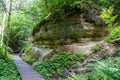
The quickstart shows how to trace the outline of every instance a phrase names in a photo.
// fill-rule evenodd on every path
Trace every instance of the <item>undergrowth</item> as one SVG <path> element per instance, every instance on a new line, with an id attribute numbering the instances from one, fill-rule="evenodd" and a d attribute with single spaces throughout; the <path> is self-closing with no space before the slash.
<path id="1" fill-rule="evenodd" d="M 120 58 L 118 57 L 112 57 L 101 61 L 95 60 L 93 60 L 97 62 L 95 64 L 89 63 L 87 66 L 87 68 L 89 72 L 88 71 L 85 75 L 81 74 L 73 74 L 66 79 L 67 80 L 120 80 L 120 64 L 119 66 L 120 62 Z"/>
<path id="2" fill-rule="evenodd" d="M 22 55 L 22 57 L 21 58 L 29 64 L 32 64 L 34 61 L 35 60 L 31 54 L 26 54 L 28 55 Z"/>
<path id="3" fill-rule="evenodd" d="M 8 62 L 4 61 L 6 60 L 0 59 L 0 80 L 20 80 L 20 77 L 18 76 L 18 72 L 13 61 L 11 60 L 6 61 Z"/>
<path id="4" fill-rule="evenodd" d="M 115 39 L 120 38 L 120 26 L 113 28 L 109 31 L 109 35 L 106 37 L 106 41 L 111 42 L 109 43 L 114 43 Z"/>
<path id="5" fill-rule="evenodd" d="M 0 80 L 21 80 L 19 76 L 18 72 L 13 60 L 9 54 L 7 54 L 7 60 L 4 60 L 4 56 L 5 58 L 4 53 L 4 48 L 0 46 Z"/>
<path id="6" fill-rule="evenodd" d="M 69 68 L 76 63 L 77 58 L 75 54 L 68 52 L 61 52 L 63 53 L 58 53 L 54 55 L 53 56 L 53 57 L 42 61 L 38 64 L 34 66 L 35 70 L 39 72 L 43 77 L 47 79 L 47 80 L 55 74 L 63 75 L 63 76 L 65 75 L 61 73 L 65 71 L 65 70 Z"/>

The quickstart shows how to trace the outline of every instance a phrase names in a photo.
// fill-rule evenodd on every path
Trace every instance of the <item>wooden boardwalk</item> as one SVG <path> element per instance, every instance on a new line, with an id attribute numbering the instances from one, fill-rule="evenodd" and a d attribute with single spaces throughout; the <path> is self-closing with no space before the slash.
<path id="1" fill-rule="evenodd" d="M 22 79 L 23 80 L 45 80 L 41 77 L 43 76 L 41 76 L 35 71 L 33 69 L 30 65 L 25 62 L 17 55 L 12 55 L 12 57 L 13 57 L 17 68 L 19 72 Z"/>

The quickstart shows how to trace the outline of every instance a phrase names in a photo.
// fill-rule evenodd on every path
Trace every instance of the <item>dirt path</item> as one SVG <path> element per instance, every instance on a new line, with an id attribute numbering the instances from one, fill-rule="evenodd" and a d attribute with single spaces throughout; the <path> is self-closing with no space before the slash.
<path id="1" fill-rule="evenodd" d="M 17 55 L 12 55 L 12 57 L 13 57 L 18 70 L 22 79 L 23 80 L 45 80 L 41 77 L 43 76 L 41 76 L 35 71 L 34 71 L 32 67 L 25 62 Z"/>

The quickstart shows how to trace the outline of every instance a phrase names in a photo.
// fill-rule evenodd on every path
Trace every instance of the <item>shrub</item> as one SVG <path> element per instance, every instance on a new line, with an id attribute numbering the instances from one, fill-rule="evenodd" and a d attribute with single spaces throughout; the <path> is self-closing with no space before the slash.
<path id="1" fill-rule="evenodd" d="M 28 52 L 32 49 L 32 45 L 27 43 L 27 47 L 26 47 L 25 51 Z"/>
<path id="2" fill-rule="evenodd" d="M 22 59 L 28 63 L 28 64 L 32 64 L 34 61 L 34 59 L 32 55 L 30 54 L 26 54 L 28 55 L 22 56 Z"/>
<path id="3" fill-rule="evenodd" d="M 120 80 L 120 76 L 119 78 L 120 74 L 120 64 L 119 66 L 120 62 L 120 59 L 116 57 L 115 58 L 111 58 L 103 61 L 100 61 L 94 60 L 98 63 L 93 64 L 89 64 L 86 66 L 90 67 L 87 69 L 90 71 L 85 74 L 87 75 L 77 74 L 73 74 L 66 79 L 67 80 L 102 80 L 100 79 L 105 80 Z"/>
<path id="4" fill-rule="evenodd" d="M 1 46 L 0 47 L 0 59 L 5 59 L 5 53 L 4 55 L 5 51 L 5 48 Z M 9 49 L 7 52 L 7 57 L 6 55 L 7 59 L 11 59 L 10 55 L 8 53 Z"/>
<path id="5" fill-rule="evenodd" d="M 109 35 L 106 37 L 106 41 L 112 43 L 114 43 L 114 41 L 116 38 L 120 38 L 120 26 L 116 27 L 109 31 Z"/>
<path id="6" fill-rule="evenodd" d="M 112 43 L 114 43 L 114 41 L 116 38 L 120 38 L 120 27 L 117 22 L 115 22 L 118 16 L 117 15 L 113 15 L 114 10 L 113 7 L 109 7 L 109 9 L 106 9 L 108 8 L 103 9 L 102 14 L 100 16 L 107 25 L 107 29 L 106 29 L 109 33 L 107 37 L 106 36 L 106 41 Z"/>
<path id="7" fill-rule="evenodd" d="M 6 62 L 5 60 L 1 59 L 0 60 L 0 80 L 20 80 L 20 77 L 18 76 L 18 72 L 13 61 L 11 60 L 10 60 Z"/>
<path id="8" fill-rule="evenodd" d="M 4 52 L 5 52 L 3 47 L 0 46 L 0 59 L 3 59 L 4 57 Z"/>
<path id="9" fill-rule="evenodd" d="M 88 78 L 82 75 L 71 74 L 73 75 L 69 76 L 68 77 L 66 80 L 88 80 Z"/>
<path id="10" fill-rule="evenodd" d="M 96 45 L 91 48 L 91 49 L 93 53 L 94 53 L 100 50 L 100 46 L 98 45 Z"/>
<path id="11" fill-rule="evenodd" d="M 78 61 L 82 60 L 84 57 L 82 57 L 86 54 L 85 53 L 84 51 L 77 51 L 73 53 L 76 54 Z"/>
<path id="12" fill-rule="evenodd" d="M 106 50 L 105 46 L 101 45 L 97 45 L 99 44 L 96 45 L 91 48 L 92 53 L 101 52 L 99 53 L 103 54 L 107 51 Z"/>
<path id="13" fill-rule="evenodd" d="M 120 74 L 120 65 L 119 67 L 120 60 L 119 62 L 120 59 L 116 59 L 118 60 L 115 59 L 113 60 L 109 60 L 101 62 L 97 61 L 98 64 L 92 66 L 92 72 L 87 76 L 92 80 L 97 80 L 95 79 L 100 80 L 101 80 L 102 77 L 102 80 L 120 80 L 120 76 L 119 78 Z"/>
<path id="14" fill-rule="evenodd" d="M 10 55 L 7 53 L 7 61 L 4 60 L 5 54 L 4 55 L 5 52 L 4 47 L 0 46 L 0 80 L 21 80 L 18 74 L 18 72 L 14 63 Z"/>

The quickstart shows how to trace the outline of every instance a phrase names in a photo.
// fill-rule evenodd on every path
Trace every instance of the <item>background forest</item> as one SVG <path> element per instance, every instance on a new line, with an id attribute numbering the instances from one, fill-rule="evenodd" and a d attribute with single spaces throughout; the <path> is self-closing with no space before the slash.
<path id="1" fill-rule="evenodd" d="M 12 53 L 19 52 L 22 59 L 28 63 L 28 64 L 32 65 L 35 70 L 47 80 L 104 80 L 120 80 L 120 41 L 120 4 L 120 0 L 0 0 L 0 57 L 0 80 L 20 80 L 19 74 L 12 58 L 10 54 Z M 70 48 L 67 46 L 75 43 L 78 43 L 82 49 L 76 50 L 76 46 L 72 46 L 72 48 Z M 87 43 L 91 46 L 86 45 L 87 42 L 92 42 L 92 44 Z M 79 33 L 83 31 L 84 29 L 83 33 Z M 81 44 L 82 40 L 84 42 Z M 89 41 L 86 40 L 89 39 Z"/>

